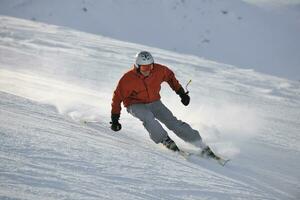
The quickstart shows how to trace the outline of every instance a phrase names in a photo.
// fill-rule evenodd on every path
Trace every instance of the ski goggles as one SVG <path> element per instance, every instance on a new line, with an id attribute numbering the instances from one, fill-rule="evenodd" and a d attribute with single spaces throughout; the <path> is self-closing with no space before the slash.
<path id="1" fill-rule="evenodd" d="M 141 72 L 147 72 L 151 71 L 152 67 L 153 69 L 153 64 L 148 64 L 150 65 L 140 65 L 139 68 Z"/>

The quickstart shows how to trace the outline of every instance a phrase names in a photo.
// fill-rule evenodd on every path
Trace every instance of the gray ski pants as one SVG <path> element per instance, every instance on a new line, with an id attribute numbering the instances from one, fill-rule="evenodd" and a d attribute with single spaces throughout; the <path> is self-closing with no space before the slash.
<path id="1" fill-rule="evenodd" d="M 159 100 L 148 104 L 135 104 L 128 107 L 127 111 L 135 117 L 142 121 L 145 128 L 149 133 L 151 138 L 155 143 L 159 143 L 163 141 L 167 137 L 167 133 L 162 126 L 157 120 L 166 125 L 166 127 L 174 132 L 178 137 L 187 142 L 192 143 L 197 142 L 202 142 L 201 136 L 200 136 L 199 132 L 191 128 L 189 124 L 177 119 L 167 107 Z"/>

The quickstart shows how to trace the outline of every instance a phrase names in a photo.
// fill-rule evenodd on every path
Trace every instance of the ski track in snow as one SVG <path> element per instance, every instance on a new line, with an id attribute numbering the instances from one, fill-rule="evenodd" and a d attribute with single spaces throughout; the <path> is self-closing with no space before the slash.
<path id="1" fill-rule="evenodd" d="M 39 104 L 10 95 L 1 92 L 1 105 L 7 105 L 1 109 L 1 119 L 5 118 L 6 124 L 1 126 L 1 157 L 2 163 L 1 178 L 3 183 L 1 193 L 14 198 L 36 198 L 36 194 L 42 197 L 55 198 L 67 197 L 71 199 L 91 198 L 118 199 L 122 197 L 126 199 L 166 199 L 171 198 L 180 199 L 188 197 L 207 196 L 211 195 L 222 198 L 237 198 L 246 196 L 255 199 L 269 199 L 260 188 L 235 179 L 236 174 L 211 163 L 201 162 L 196 159 L 188 162 L 178 155 L 145 147 L 138 141 L 132 140 L 121 135 L 108 135 L 109 129 L 101 124 L 90 128 L 59 115 L 53 107 L 47 105 Z M 21 191 L 15 196 L 11 196 L 16 190 Z"/>
<path id="2" fill-rule="evenodd" d="M 65 28 L 0 16 L 0 157 L 0 199 L 239 199 L 299 199 L 300 184 L 299 172 L 300 94 L 299 83 L 257 73 L 187 55 L 179 54 L 75 31 Z M 222 167 L 211 161 L 191 157 L 187 160 L 175 153 L 170 152 L 151 142 L 141 124 L 126 113 L 123 108 L 121 121 L 124 129 L 119 133 L 112 133 L 109 128 L 111 95 L 119 78 L 131 65 L 136 52 L 145 49 L 153 53 L 156 60 L 171 67 L 183 84 L 192 78 L 192 83 L 189 87 L 192 100 L 190 107 L 179 106 L 181 100 L 165 85 L 162 89 L 162 99 L 176 116 L 187 121 L 200 131 L 204 139 L 218 152 L 233 159 L 227 166 Z M 82 124 L 83 120 L 96 121 L 97 123 Z M 183 147 L 188 148 L 174 137 Z"/>

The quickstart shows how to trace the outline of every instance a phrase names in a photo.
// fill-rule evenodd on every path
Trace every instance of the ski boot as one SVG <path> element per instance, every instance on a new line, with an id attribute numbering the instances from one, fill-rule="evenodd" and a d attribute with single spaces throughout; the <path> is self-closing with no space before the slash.
<path id="1" fill-rule="evenodd" d="M 217 159 L 219 159 L 219 157 L 214 154 L 214 152 L 210 149 L 211 148 L 207 146 L 207 147 L 204 148 L 201 152 L 201 156 L 206 157 Z"/>
<path id="2" fill-rule="evenodd" d="M 204 148 L 201 152 L 201 156 L 203 157 L 212 158 L 217 161 L 220 165 L 225 166 L 228 161 L 229 163 L 230 159 L 226 159 L 221 157 L 217 155 L 216 155 L 208 146 Z"/>
<path id="3" fill-rule="evenodd" d="M 171 150 L 177 152 L 175 151 L 180 151 L 175 142 L 169 137 L 167 137 L 162 143 L 165 147 Z"/>

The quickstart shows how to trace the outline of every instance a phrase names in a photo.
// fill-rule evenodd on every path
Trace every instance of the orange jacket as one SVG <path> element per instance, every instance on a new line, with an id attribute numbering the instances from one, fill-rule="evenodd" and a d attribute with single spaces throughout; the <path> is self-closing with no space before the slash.
<path id="1" fill-rule="evenodd" d="M 178 81 L 175 77 L 174 73 L 170 69 L 165 66 L 155 63 L 151 71 L 150 75 L 146 77 L 139 73 L 135 67 L 123 75 L 118 84 L 113 96 L 112 101 L 112 109 L 111 114 L 120 114 L 121 110 L 121 102 L 123 102 L 124 106 L 127 107 L 133 104 L 146 103 L 150 103 L 156 101 L 160 99 L 160 94 L 159 94 L 161 87 L 161 83 L 165 81 L 169 84 L 172 89 L 176 92 L 181 88 L 181 86 Z"/>

